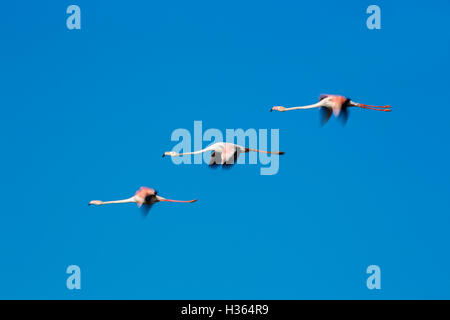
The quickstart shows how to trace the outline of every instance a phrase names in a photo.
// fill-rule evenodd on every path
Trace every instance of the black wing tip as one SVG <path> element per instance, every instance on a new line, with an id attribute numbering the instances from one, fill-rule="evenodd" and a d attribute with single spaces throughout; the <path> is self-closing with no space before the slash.
<path id="1" fill-rule="evenodd" d="M 142 214 L 143 218 L 146 218 L 149 214 L 150 209 L 151 211 L 152 205 L 152 204 L 143 204 L 140 209 L 141 209 Z"/>
<path id="2" fill-rule="evenodd" d="M 339 114 L 339 119 L 341 122 L 342 126 L 345 126 L 348 120 L 349 116 L 349 111 L 347 107 L 344 107 L 341 111 L 340 116 Z"/>
<path id="3" fill-rule="evenodd" d="M 223 169 L 227 169 L 227 170 L 232 168 L 235 164 L 236 163 L 224 163 L 222 166 Z"/>
<path id="4" fill-rule="evenodd" d="M 326 123 L 327 123 L 330 118 L 332 114 L 332 112 L 329 108 L 325 107 L 321 107 L 319 108 L 320 114 L 320 124 L 322 128 Z"/>

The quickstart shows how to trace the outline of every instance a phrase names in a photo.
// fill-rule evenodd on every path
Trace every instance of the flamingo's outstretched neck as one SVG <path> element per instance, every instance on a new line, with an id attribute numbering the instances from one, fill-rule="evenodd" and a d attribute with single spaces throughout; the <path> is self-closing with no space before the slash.
<path id="1" fill-rule="evenodd" d="M 192 203 L 197 201 L 197 199 L 190 200 L 186 201 L 180 200 L 175 200 L 169 199 L 161 198 L 158 200 L 166 202 L 171 202 L 186 203 Z"/>
<path id="2" fill-rule="evenodd" d="M 299 106 L 287 108 L 286 107 L 285 111 L 295 110 L 308 109 L 316 108 L 320 107 L 324 105 L 324 102 L 322 101 L 318 101 L 320 102 L 311 105 Z"/>
<path id="3" fill-rule="evenodd" d="M 375 106 L 358 103 L 356 106 L 362 108 L 376 111 L 391 112 L 391 106 L 388 105 L 384 106 Z"/>
<path id="4" fill-rule="evenodd" d="M 202 150 L 194 151 L 193 152 L 179 153 L 178 156 L 189 155 L 194 155 L 206 152 L 207 151 L 209 150 L 203 149 Z"/>
<path id="5" fill-rule="evenodd" d="M 171 151 L 165 152 L 162 156 L 162 157 L 169 156 L 176 156 L 193 155 L 203 153 L 214 149 L 212 148 L 214 147 L 210 146 L 206 148 L 201 150 L 190 152 L 182 153 L 178 153 Z"/>
<path id="6" fill-rule="evenodd" d="M 135 203 L 137 202 L 135 198 L 136 197 L 132 197 L 127 199 L 122 200 L 110 201 L 106 201 L 94 200 L 89 203 L 89 205 L 98 205 L 113 204 L 130 203 Z"/>

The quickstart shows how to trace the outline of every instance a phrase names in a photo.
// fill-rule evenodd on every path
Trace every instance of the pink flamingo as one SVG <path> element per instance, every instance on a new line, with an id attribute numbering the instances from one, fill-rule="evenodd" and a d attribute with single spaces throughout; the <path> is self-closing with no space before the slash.
<path id="1" fill-rule="evenodd" d="M 287 108 L 280 106 L 275 106 L 269 111 L 278 111 L 283 112 L 293 110 L 303 109 L 320 108 L 322 119 L 322 126 L 330 119 L 332 112 L 336 117 L 340 116 L 344 123 L 346 123 L 348 119 L 348 107 L 357 107 L 371 110 L 387 112 L 391 112 L 391 106 L 375 106 L 358 103 L 354 102 L 349 98 L 339 95 L 321 94 L 319 98 L 319 102 L 315 104 L 304 106 L 295 107 Z"/>
<path id="2" fill-rule="evenodd" d="M 189 203 L 196 202 L 197 199 L 186 201 L 167 199 L 157 195 L 157 191 L 151 188 L 145 187 L 140 187 L 140 188 L 135 194 L 135 195 L 130 198 L 121 200 L 111 201 L 107 201 L 93 200 L 89 202 L 89 205 L 103 205 L 108 204 L 131 203 L 136 203 L 140 207 L 144 205 L 147 210 L 148 211 L 152 205 L 158 202 L 172 202 Z"/>
<path id="3" fill-rule="evenodd" d="M 281 155 L 285 153 L 278 151 L 276 152 L 266 151 L 255 149 L 242 147 L 242 146 L 230 143 L 222 142 L 218 142 L 220 143 L 215 143 L 201 150 L 192 152 L 182 153 L 177 153 L 173 151 L 169 151 L 164 153 L 162 157 L 169 156 L 176 156 L 191 155 L 203 153 L 209 151 L 213 151 L 210 160 L 209 165 L 213 167 L 219 165 L 225 166 L 229 166 L 233 165 L 241 153 L 253 152 L 257 152 L 271 154 L 276 154 Z"/>

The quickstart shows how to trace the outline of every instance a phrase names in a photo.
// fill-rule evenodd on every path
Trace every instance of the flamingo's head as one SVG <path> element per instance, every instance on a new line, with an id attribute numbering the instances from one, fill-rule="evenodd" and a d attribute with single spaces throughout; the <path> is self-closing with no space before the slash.
<path id="1" fill-rule="evenodd" d="M 89 202 L 89 205 L 102 205 L 103 203 L 102 201 L 98 200 L 93 200 Z"/>
<path id="2" fill-rule="evenodd" d="M 179 154 L 173 151 L 167 151 L 169 152 L 165 152 L 162 157 L 169 156 L 176 156 Z"/>
<path id="3" fill-rule="evenodd" d="M 269 111 L 273 112 L 271 111 L 278 111 L 282 112 L 286 110 L 286 108 L 282 106 L 275 106 Z"/>

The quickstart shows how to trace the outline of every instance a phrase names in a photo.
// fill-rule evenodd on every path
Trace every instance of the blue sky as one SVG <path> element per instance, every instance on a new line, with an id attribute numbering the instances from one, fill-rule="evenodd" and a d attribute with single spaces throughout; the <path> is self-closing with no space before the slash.
<path id="1" fill-rule="evenodd" d="M 4 4 L 0 14 L 0 33 L 2 41 L 0 78 L 1 196 L 0 233 L 0 298 L 59 299 L 346 299 L 450 298 L 450 259 L 448 254 L 450 214 L 450 172 L 449 165 L 450 110 L 448 106 L 450 37 L 448 30 L 449 1 L 349 1 L 344 4 L 333 1 L 206 1 L 158 3 L 146 1 L 46 1 Z M 226 171 L 209 169 L 206 165 L 175 165 L 160 155 L 175 145 L 169 137 L 177 127 L 192 130 L 194 120 L 202 120 L 204 128 L 280 129 L 280 149 L 284 151 L 278 175 L 260 176 L 260 165 L 241 165 Z M 333 119 L 324 127 L 319 127 L 317 110 L 269 114 L 270 106 L 313 104 L 321 93 L 339 93 L 366 104 L 392 104 L 393 113 L 353 110 L 346 128 Z M 145 220 L 134 205 L 87 207 L 88 200 L 128 198 L 141 185 L 157 188 L 163 196 L 182 199 L 199 198 L 197 204 L 157 204 Z M 381 6 L 382 30 L 366 29 L 366 8 L 373 3 Z M 82 30 L 66 29 L 66 7 L 72 3 L 81 7 Z M 81 266 L 81 291 L 66 289 L 66 267 L 72 264 Z M 381 290 L 367 290 L 365 269 L 373 263 L 381 267 Z"/>

